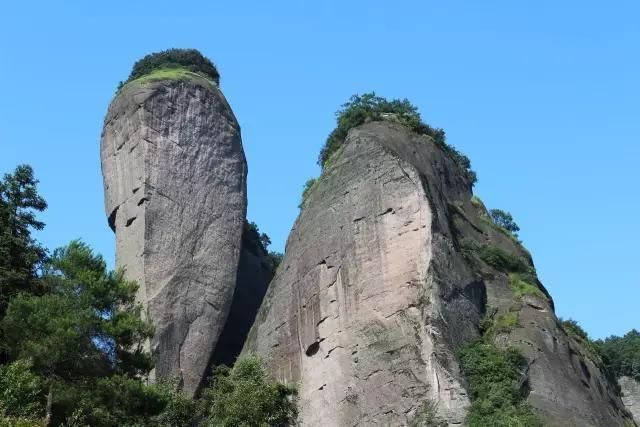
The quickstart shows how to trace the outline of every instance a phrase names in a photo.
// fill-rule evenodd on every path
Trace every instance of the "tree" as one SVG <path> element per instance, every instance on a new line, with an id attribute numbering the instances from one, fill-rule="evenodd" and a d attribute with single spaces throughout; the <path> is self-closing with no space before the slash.
<path id="1" fill-rule="evenodd" d="M 71 386 L 85 386 L 97 379 L 116 374 L 131 376 L 138 376 L 147 373 L 151 367 L 150 357 L 143 352 L 143 342 L 152 335 L 152 326 L 141 318 L 141 306 L 135 303 L 136 284 L 125 280 L 122 272 L 109 272 L 102 257 L 94 254 L 87 245 L 79 241 L 72 241 L 68 246 L 56 250 L 44 267 L 43 281 L 48 292 L 41 296 L 21 294 L 11 300 L 5 317 L 0 324 L 8 354 L 13 360 L 22 359 L 33 360 L 33 371 L 42 377 L 48 388 L 47 419 L 51 420 L 55 389 Z"/>
<path id="2" fill-rule="evenodd" d="M 208 416 L 205 425 L 220 427 L 242 426 L 246 427 L 263 426 L 281 426 L 290 425 L 296 417 L 296 410 L 294 401 L 295 389 L 291 387 L 269 380 L 260 359 L 254 356 L 248 356 L 237 361 L 233 368 L 219 367 L 214 371 L 211 387 L 205 390 L 204 397 L 207 407 Z"/>
<path id="3" fill-rule="evenodd" d="M 634 378 L 636 381 L 640 381 L 640 331 L 633 329 L 622 337 L 616 336 L 611 336 L 603 340 L 599 340 L 594 343 L 602 355 L 605 365 L 611 370 L 616 377 L 627 376 Z"/>
<path id="4" fill-rule="evenodd" d="M 38 182 L 34 177 L 32 168 L 27 165 L 19 165 L 12 174 L 6 174 L 0 184 L 0 320 L 4 315 L 9 301 L 19 293 L 37 293 L 41 291 L 37 274 L 38 270 L 46 259 L 46 252 L 31 236 L 32 230 L 41 230 L 45 224 L 36 219 L 36 213 L 44 211 L 47 205 L 44 199 L 38 194 L 37 187 Z"/>
<path id="5" fill-rule="evenodd" d="M 518 225 L 515 222 L 512 216 L 509 212 L 504 211 L 500 209 L 492 209 L 489 211 L 492 221 L 497 225 L 501 227 L 507 231 L 511 233 L 516 237 L 518 236 L 517 233 L 520 229 Z"/>
<path id="6" fill-rule="evenodd" d="M 0 425 L 3 425 L 2 421 L 7 419 L 38 420 L 44 416 L 44 388 L 41 379 L 31 371 L 32 363 L 27 360 L 20 360 L 10 364 L 0 367 Z"/>

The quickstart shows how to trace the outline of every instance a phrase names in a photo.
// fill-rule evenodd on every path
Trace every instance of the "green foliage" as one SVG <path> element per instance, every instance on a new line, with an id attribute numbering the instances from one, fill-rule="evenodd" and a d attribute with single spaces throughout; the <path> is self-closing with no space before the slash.
<path id="1" fill-rule="evenodd" d="M 495 333 L 510 332 L 518 326 L 519 322 L 519 316 L 517 311 L 509 311 L 497 317 L 494 322 L 493 329 Z"/>
<path id="2" fill-rule="evenodd" d="M 274 251 L 269 251 L 268 255 L 271 261 L 274 271 L 276 270 L 281 263 L 283 259 L 284 255 L 283 253 Z"/>
<path id="3" fill-rule="evenodd" d="M 518 225 L 515 222 L 512 216 L 509 212 L 504 211 L 500 209 L 492 209 L 489 211 L 492 221 L 497 225 L 513 235 L 517 238 L 517 233 L 520 229 Z"/>
<path id="4" fill-rule="evenodd" d="M 148 386 L 138 379 L 120 375 L 114 375 L 109 377 L 97 379 L 90 387 L 82 387 L 74 389 L 72 395 L 74 399 L 73 410 L 66 421 L 72 425 L 83 426 L 87 425 L 99 427 L 105 427 L 127 425 L 155 425 L 147 422 L 163 411 L 167 404 L 164 390 L 157 386 Z"/>
<path id="5" fill-rule="evenodd" d="M 21 293 L 27 293 L 32 294 L 41 292 L 37 272 L 46 258 L 46 252 L 31 236 L 32 230 L 41 230 L 45 224 L 36 219 L 36 213 L 46 210 L 47 204 L 37 191 L 38 182 L 35 178 L 31 167 L 26 165 L 19 165 L 12 174 L 6 174 L 0 182 L 0 320 L 3 317 L 10 299 Z"/>
<path id="6" fill-rule="evenodd" d="M 459 352 L 460 365 L 469 383 L 469 391 L 472 404 L 465 422 L 471 427 L 498 426 L 508 427 L 517 426 L 527 427 L 532 426 L 542 426 L 541 422 L 530 406 L 526 403 L 527 391 L 523 386 L 523 368 L 525 364 L 525 360 L 516 349 L 511 347 L 503 348 L 498 347 L 494 341 L 496 332 L 511 330 L 518 325 L 518 313 L 510 311 L 494 319 L 486 318 L 481 323 L 482 337 L 464 348 Z"/>
<path id="7" fill-rule="evenodd" d="M 137 284 L 124 280 L 122 272 L 108 272 L 101 256 L 95 255 L 87 245 L 79 241 L 72 241 L 68 246 L 55 250 L 51 259 L 46 265 L 43 280 L 49 292 L 42 296 L 20 295 L 12 300 L 0 325 L 10 356 L 15 359 L 32 359 L 37 372 L 63 380 L 70 380 L 112 371 L 134 374 L 146 373 L 151 367 L 149 359 L 143 354 L 142 343 L 153 334 L 150 324 L 141 319 L 141 306 L 135 303 Z"/>
<path id="8" fill-rule="evenodd" d="M 174 383 L 165 383 L 160 386 L 165 402 L 164 408 L 160 414 L 153 419 L 152 425 L 160 427 L 189 427 L 197 425 L 204 418 L 204 406 L 202 401 L 191 399 L 184 395 Z"/>
<path id="9" fill-rule="evenodd" d="M 622 337 L 614 336 L 609 337 L 603 340 L 597 340 L 594 344 L 603 356 L 605 366 L 613 373 L 615 377 L 628 376 L 633 378 L 637 381 L 640 381 L 640 331 L 633 329 Z"/>
<path id="10" fill-rule="evenodd" d="M 258 226 L 255 222 L 251 222 L 245 221 L 242 238 L 243 240 L 243 246 L 252 253 L 257 256 L 268 254 L 268 247 L 271 243 L 270 237 L 265 233 L 261 233 Z"/>
<path id="11" fill-rule="evenodd" d="M 204 398 L 208 405 L 207 411 L 208 415 L 205 425 L 218 427 L 245 426 L 282 426 L 291 424 L 297 415 L 293 399 L 295 395 L 295 389 L 273 381 L 269 380 L 259 358 L 252 356 L 238 359 L 233 368 L 219 367 L 214 371 L 211 388 L 205 390 Z"/>
<path id="12" fill-rule="evenodd" d="M 27 360 L 20 360 L 4 366 L 0 366 L 0 418 L 6 418 L 40 420 L 44 415 L 44 386 L 41 379 L 31 371 L 32 363 Z"/>
<path id="13" fill-rule="evenodd" d="M 543 299 L 547 299 L 546 295 L 536 286 L 523 279 L 520 273 L 509 273 L 509 286 L 512 291 L 516 297 L 522 297 L 528 295 L 538 297 Z"/>
<path id="14" fill-rule="evenodd" d="M 480 198 L 475 195 L 473 195 L 470 201 L 473 206 L 477 209 L 481 209 L 482 211 L 486 211 L 484 204 Z"/>
<path id="15" fill-rule="evenodd" d="M 217 376 L 218 383 L 206 393 L 219 400 L 192 400 L 183 395 L 173 383 L 149 385 L 142 380 L 152 367 L 150 357 L 143 349 L 143 344 L 153 333 L 151 325 L 142 319 L 141 306 L 135 302 L 136 284 L 125 279 L 122 272 L 108 271 L 103 259 L 81 241 L 72 241 L 68 246 L 55 250 L 50 258 L 29 233 L 44 226 L 34 215 L 47 205 L 38 195 L 32 169 L 24 165 L 0 182 L 0 293 L 2 305 L 0 316 L 0 427 L 59 425 L 85 427 L 146 426 L 177 427 L 198 425 L 208 419 L 211 425 L 234 425 L 233 419 L 248 419 L 248 425 L 281 425 L 295 414 L 295 406 L 290 399 L 294 390 L 268 380 L 258 362 L 252 359 L 241 362 L 226 375 Z M 271 240 L 252 223 L 245 226 L 245 236 L 256 249 L 265 254 Z M 221 408 L 223 398 L 233 406 Z M 246 411 L 246 418 L 232 411 Z M 273 252 L 273 259 L 282 257 Z M 223 396 L 223 389 L 232 393 Z"/>
<path id="16" fill-rule="evenodd" d="M 298 207 L 301 208 L 305 202 L 311 190 L 317 181 L 317 178 L 309 178 L 305 183 L 303 187 L 302 198 L 301 196 L 301 201 Z"/>
<path id="17" fill-rule="evenodd" d="M 590 340 L 587 332 L 580 326 L 576 320 L 570 319 L 564 320 L 560 319 L 561 324 L 566 333 L 571 336 L 581 341 L 586 341 Z"/>
<path id="18" fill-rule="evenodd" d="M 324 168 L 328 160 L 344 142 L 350 129 L 368 122 L 386 120 L 400 123 L 416 133 L 429 136 L 433 139 L 434 143 L 444 150 L 463 170 L 468 181 L 472 186 L 477 180 L 476 174 L 471 169 L 470 160 L 451 146 L 447 144 L 444 130 L 432 127 L 422 122 L 418 109 L 406 99 L 395 99 L 390 101 L 371 92 L 360 95 L 354 95 L 336 112 L 337 126 L 329 135 L 319 155 L 318 164 Z"/>
<path id="19" fill-rule="evenodd" d="M 531 407 L 525 403 L 526 395 L 520 387 L 522 372 L 523 360 L 520 354 L 513 348 L 501 349 L 487 339 L 481 339 L 461 350 L 459 356 L 462 368 L 469 383 L 469 390 L 472 403 L 466 420 L 469 426 L 502 426 L 506 427 L 519 426 L 543 426 Z"/>
<path id="20" fill-rule="evenodd" d="M 531 267 L 521 258 L 513 255 L 495 246 L 486 244 L 477 247 L 476 252 L 483 261 L 497 270 L 503 272 L 507 273 L 511 272 L 527 274 L 534 274 Z"/>
<path id="21" fill-rule="evenodd" d="M 586 354 L 592 361 L 595 364 L 600 367 L 611 380 L 616 384 L 616 378 L 612 375 L 612 371 L 608 369 L 603 356 L 604 356 L 599 347 L 589 336 L 587 332 L 578 324 L 578 322 L 572 319 L 559 319 L 562 329 L 571 337 L 580 343 Z"/>
<path id="22" fill-rule="evenodd" d="M 181 68 L 199 74 L 208 78 L 219 84 L 219 74 L 214 64 L 195 49 L 169 49 L 164 51 L 152 53 L 137 61 L 134 65 L 130 75 L 125 83 L 134 80 L 158 70 L 165 69 L 172 69 Z"/>

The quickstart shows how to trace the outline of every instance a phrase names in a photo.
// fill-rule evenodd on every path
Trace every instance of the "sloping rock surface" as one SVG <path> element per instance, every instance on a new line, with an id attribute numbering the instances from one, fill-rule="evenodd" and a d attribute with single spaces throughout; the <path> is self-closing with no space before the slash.
<path id="1" fill-rule="evenodd" d="M 138 299 L 143 303 L 155 327 L 155 335 L 149 345 L 156 360 L 155 375 L 160 378 L 174 377 L 181 381 L 186 392 L 193 396 L 200 386 L 228 314 L 233 296 L 241 246 L 241 238 L 246 212 L 246 162 L 241 142 L 240 129 L 231 109 L 217 86 L 208 80 L 194 76 L 190 79 L 159 81 L 141 84 L 134 81 L 126 85 L 112 101 L 105 120 L 101 143 L 101 158 L 104 181 L 106 213 L 117 240 L 117 267 L 125 267 L 127 277 L 140 283 Z"/>
<path id="2" fill-rule="evenodd" d="M 262 355 L 275 378 L 299 385 L 300 416 L 302 425 L 407 425 L 426 401 L 436 403 L 438 419 L 449 425 L 462 425 L 470 404 L 464 377 L 457 362 L 457 352 L 478 337 L 480 319 L 512 311 L 518 312 L 518 326 L 495 337 L 498 345 L 514 345 L 528 361 L 521 380 L 529 402 L 549 426 L 618 426 L 628 420 L 618 393 L 580 343 L 568 337 L 555 317 L 552 300 L 538 281 L 539 295 L 516 296 L 509 286 L 509 277 L 480 260 L 467 249 L 489 244 L 521 258 L 532 267 L 531 258 L 519 242 L 492 224 L 482 203 L 472 198 L 471 187 L 453 159 L 427 137 L 418 135 L 395 123 L 372 122 L 351 130 L 343 147 L 335 154 L 310 192 L 288 239 L 285 256 L 269 288 L 243 351 Z"/>
<path id="3" fill-rule="evenodd" d="M 626 407 L 632 414 L 636 423 L 640 423 L 640 382 L 630 377 L 623 376 L 618 379 L 622 393 L 622 399 Z"/>

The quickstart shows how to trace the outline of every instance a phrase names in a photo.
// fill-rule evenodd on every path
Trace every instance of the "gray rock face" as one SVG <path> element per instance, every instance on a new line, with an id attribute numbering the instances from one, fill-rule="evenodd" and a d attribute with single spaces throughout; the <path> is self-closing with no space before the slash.
<path id="1" fill-rule="evenodd" d="M 631 413 L 636 423 L 640 423 L 640 382 L 637 381 L 630 377 L 622 376 L 618 380 L 622 393 L 622 399 L 626 407 Z"/>
<path id="2" fill-rule="evenodd" d="M 160 378 L 177 377 L 188 394 L 193 395 L 199 388 L 229 311 L 235 286 L 246 207 L 246 163 L 241 142 L 239 125 L 220 90 L 206 79 L 194 78 L 186 80 L 170 80 L 139 84 L 134 81 L 126 85 L 111 103 L 105 121 L 101 142 L 101 158 L 104 181 L 106 213 L 117 240 L 117 267 L 125 267 L 127 277 L 140 283 L 138 299 L 143 303 L 155 327 L 155 334 L 149 346 L 156 360 L 155 375 Z"/>
<path id="3" fill-rule="evenodd" d="M 551 300 L 543 295 L 517 297 L 509 286 L 509 277 L 478 260 L 471 261 L 464 248 L 489 243 L 530 262 L 530 256 L 518 242 L 492 225 L 481 202 L 472 199 L 471 187 L 454 161 L 430 140 L 394 123 L 372 122 L 352 130 L 344 144 L 312 188 L 289 237 L 284 260 L 268 290 L 243 352 L 262 355 L 273 375 L 281 381 L 298 383 L 300 416 L 302 425 L 407 425 L 427 402 L 436 403 L 438 419 L 449 425 L 462 425 L 470 404 L 467 385 L 456 358 L 458 351 L 478 337 L 481 317 L 517 310 L 518 326 L 495 337 L 499 345 L 515 345 L 529 363 L 523 374 L 523 382 L 528 388 L 528 400 L 548 426 L 617 426 L 628 420 L 619 396 L 581 344 L 568 337 L 558 324 Z"/>

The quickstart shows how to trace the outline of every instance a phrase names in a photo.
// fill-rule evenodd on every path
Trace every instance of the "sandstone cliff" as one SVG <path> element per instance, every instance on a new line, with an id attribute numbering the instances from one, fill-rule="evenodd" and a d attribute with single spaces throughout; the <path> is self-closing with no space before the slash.
<path id="1" fill-rule="evenodd" d="M 140 286 L 138 295 L 155 327 L 155 335 L 149 347 L 156 360 L 155 376 L 179 378 L 187 394 L 193 395 L 200 387 L 231 306 L 241 250 L 241 238 L 246 212 L 246 180 L 247 168 L 237 121 L 219 88 L 213 81 L 194 73 L 182 71 L 143 77 L 128 83 L 119 92 L 109 107 L 101 140 L 101 158 L 104 181 L 106 213 L 117 240 L 117 266 L 125 268 L 127 277 L 137 281 Z"/>
<path id="2" fill-rule="evenodd" d="M 633 416 L 636 423 L 640 423 L 640 382 L 630 377 L 624 376 L 624 377 L 617 378 L 621 388 L 623 402 Z"/>
<path id="3" fill-rule="evenodd" d="M 276 378 L 299 385 L 300 420 L 303 425 L 407 425 L 426 402 L 437 404 L 437 417 L 448 425 L 462 425 L 469 407 L 468 383 L 459 366 L 458 351 L 479 337 L 481 318 L 499 319 L 507 314 L 514 324 L 495 334 L 495 345 L 516 347 L 527 362 L 522 373 L 522 391 L 547 426 L 618 426 L 630 421 L 616 390 L 600 369 L 597 358 L 578 341 L 567 335 L 556 318 L 551 298 L 534 276 L 525 293 L 517 275 L 498 265 L 488 254 L 507 254 L 532 271 L 532 259 L 518 241 L 491 223 L 481 202 L 472 197 L 471 186 L 453 159 L 427 137 L 416 135 L 397 123 L 372 122 L 351 130 L 343 147 L 331 158 L 319 180 L 311 189 L 288 239 L 285 256 L 269 288 L 243 351 L 261 355 Z"/>

